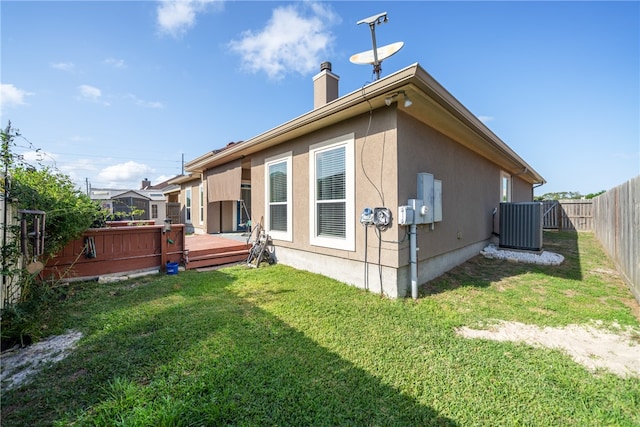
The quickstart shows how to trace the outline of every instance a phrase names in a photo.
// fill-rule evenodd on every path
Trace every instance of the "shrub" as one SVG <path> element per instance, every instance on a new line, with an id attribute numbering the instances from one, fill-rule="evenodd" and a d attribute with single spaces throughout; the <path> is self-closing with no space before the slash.
<path id="1" fill-rule="evenodd" d="M 43 264 L 51 256 L 62 249 L 69 241 L 80 236 L 82 232 L 93 225 L 104 221 L 104 213 L 95 202 L 76 188 L 69 177 L 53 168 L 41 165 L 33 166 L 24 162 L 22 157 L 13 153 L 14 141 L 20 134 L 12 129 L 10 123 L 2 132 L 1 152 L 3 164 L 2 196 L 7 204 L 12 204 L 16 211 L 20 210 L 45 211 L 44 244 L 40 251 Z M 39 281 L 24 268 L 27 262 L 33 261 L 33 255 L 26 256 L 20 261 L 20 254 L 34 254 L 32 247 L 21 248 L 21 233 L 20 226 L 12 225 L 12 217 L 3 223 L 2 262 L 3 286 L 19 290 L 15 292 L 8 292 L 1 315 L 1 331 L 2 341 L 17 341 L 23 344 L 31 338 L 40 336 L 36 320 L 40 311 L 56 299 L 50 296 L 56 293 L 51 291 L 54 285 Z M 31 239 L 26 239 L 28 246 L 33 245 Z M 15 294 L 19 295 L 17 302 L 12 299 Z"/>

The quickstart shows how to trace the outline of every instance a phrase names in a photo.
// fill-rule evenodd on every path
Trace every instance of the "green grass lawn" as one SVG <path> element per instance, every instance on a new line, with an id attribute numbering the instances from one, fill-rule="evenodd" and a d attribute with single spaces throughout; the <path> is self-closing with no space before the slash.
<path id="1" fill-rule="evenodd" d="M 455 333 L 456 326 L 475 326 L 498 319 L 553 326 L 584 324 L 597 320 L 640 329 L 636 304 L 592 234 L 545 233 L 545 247 L 566 256 L 562 266 L 546 267 L 475 258 L 422 288 L 420 300 L 389 300 L 317 275 L 278 265 L 255 269 L 239 266 L 208 272 L 190 271 L 171 276 L 152 276 L 115 284 L 75 283 L 66 288 L 66 298 L 48 310 L 41 323 L 52 335 L 72 328 L 85 334 L 78 346 L 66 359 L 42 371 L 29 384 L 2 392 L 2 426 L 66 425 L 187 426 L 213 425 L 282 426 L 356 425 L 405 426 L 531 425 L 556 426 L 640 425 L 640 378 L 624 379 L 603 371 L 593 374 L 560 352 L 521 344 L 463 339 Z"/>

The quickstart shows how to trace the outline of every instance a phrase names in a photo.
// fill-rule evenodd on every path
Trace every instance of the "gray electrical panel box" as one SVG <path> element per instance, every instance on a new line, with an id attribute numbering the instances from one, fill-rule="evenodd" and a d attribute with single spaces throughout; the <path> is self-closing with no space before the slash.
<path id="1" fill-rule="evenodd" d="M 416 210 L 416 224 L 432 223 L 442 221 L 442 181 L 438 180 L 435 180 L 433 175 L 429 173 L 418 173 L 417 184 L 417 195 L 423 203 L 422 209 L 418 208 Z"/>
<path id="2" fill-rule="evenodd" d="M 442 180 L 434 180 L 434 211 L 433 218 L 434 222 L 442 222 Z"/>
<path id="3" fill-rule="evenodd" d="M 418 199 L 422 200 L 424 208 L 420 211 L 420 221 L 416 221 L 416 223 L 433 223 L 433 210 L 434 188 L 434 178 L 432 174 L 428 173 L 418 173 L 417 186 L 417 195 Z"/>

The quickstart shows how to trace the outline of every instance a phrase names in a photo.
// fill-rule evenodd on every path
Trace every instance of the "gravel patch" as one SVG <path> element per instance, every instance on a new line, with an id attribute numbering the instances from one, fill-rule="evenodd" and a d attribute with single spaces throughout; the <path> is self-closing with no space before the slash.
<path id="1" fill-rule="evenodd" d="M 564 257 L 559 254 L 547 251 L 542 251 L 540 254 L 531 252 L 500 249 L 495 244 L 490 244 L 480 252 L 485 257 L 491 259 L 502 259 L 514 262 L 519 262 L 543 265 L 559 265 L 564 261 Z"/>
<path id="2" fill-rule="evenodd" d="M 487 339 L 500 341 L 523 342 L 533 346 L 560 350 L 566 353 L 576 362 L 582 365 L 593 373 L 602 368 L 622 377 L 640 377 L 640 344 L 633 338 L 634 332 L 630 329 L 621 329 L 619 333 L 615 333 L 592 326 L 570 325 L 563 327 L 542 327 L 514 322 L 502 321 L 486 330 L 479 330 L 463 327 L 456 330 L 458 334 L 466 338 Z"/>
<path id="3" fill-rule="evenodd" d="M 53 336 L 26 347 L 5 351 L 0 356 L 0 383 L 3 389 L 11 389 L 29 381 L 32 376 L 45 366 L 51 363 L 55 363 L 65 358 L 75 346 L 77 342 L 82 336 L 82 332 L 70 331 L 66 334 L 57 336 Z"/>

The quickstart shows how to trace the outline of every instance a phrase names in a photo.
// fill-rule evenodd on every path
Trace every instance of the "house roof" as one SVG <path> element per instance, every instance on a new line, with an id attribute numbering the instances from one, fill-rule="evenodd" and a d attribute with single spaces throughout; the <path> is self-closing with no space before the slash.
<path id="1" fill-rule="evenodd" d="M 90 197 L 93 200 L 109 200 L 117 198 L 133 196 L 148 199 L 154 201 L 162 201 L 166 199 L 162 191 L 158 190 L 137 190 L 115 189 L 91 188 Z"/>
<path id="2" fill-rule="evenodd" d="M 178 184 L 170 184 L 162 189 L 163 194 L 165 194 L 165 195 L 177 192 L 180 192 L 181 188 L 182 187 Z"/>
<path id="3" fill-rule="evenodd" d="M 167 187 L 169 186 L 169 181 L 170 181 L 174 178 L 171 178 L 155 185 L 150 185 L 144 188 L 141 189 L 143 190 L 163 190 Z"/>
<path id="4" fill-rule="evenodd" d="M 203 172 L 207 169 L 239 159 L 261 150 L 281 143 L 378 108 L 386 106 L 384 99 L 401 90 L 405 92 L 412 102 L 411 107 L 404 107 L 400 101 L 397 108 L 418 120 L 427 124 L 473 151 L 497 164 L 504 170 L 532 184 L 541 184 L 546 183 L 543 177 L 527 163 L 419 65 L 415 63 L 399 71 L 365 86 L 246 141 L 206 153 L 186 164 L 185 169 L 190 172 Z"/>
<path id="5" fill-rule="evenodd" d="M 172 185 L 179 185 L 199 178 L 193 174 L 186 174 L 188 175 L 183 175 L 177 176 L 169 180 L 169 184 Z"/>

